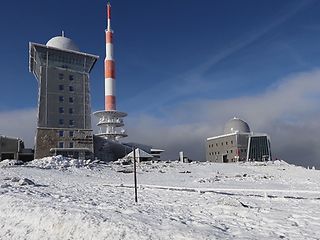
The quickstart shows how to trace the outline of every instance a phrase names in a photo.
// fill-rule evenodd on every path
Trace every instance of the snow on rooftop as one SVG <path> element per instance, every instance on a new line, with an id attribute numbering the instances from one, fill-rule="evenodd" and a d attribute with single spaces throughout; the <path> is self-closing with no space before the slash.
<path id="1" fill-rule="evenodd" d="M 46 44 L 46 46 L 51 47 L 57 48 L 63 50 L 80 51 L 79 47 L 75 44 L 73 40 L 64 36 L 58 36 L 51 38 Z"/>

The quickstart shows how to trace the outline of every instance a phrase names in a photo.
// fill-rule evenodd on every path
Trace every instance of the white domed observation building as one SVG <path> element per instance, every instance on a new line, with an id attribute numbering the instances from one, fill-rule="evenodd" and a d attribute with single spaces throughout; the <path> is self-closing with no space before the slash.
<path id="1" fill-rule="evenodd" d="M 39 91 L 38 102 L 38 110 L 37 127 L 35 141 L 35 158 L 40 158 L 59 154 L 76 158 L 91 158 L 93 155 L 93 133 L 91 125 L 90 81 L 89 75 L 97 60 L 98 56 L 82 52 L 73 40 L 65 36 L 63 31 L 62 35 L 51 38 L 46 44 L 29 43 L 29 71 L 33 73 L 38 82 Z"/>
<path id="2" fill-rule="evenodd" d="M 247 161 L 266 161 L 271 160 L 271 152 L 270 139 L 267 134 L 256 134 L 251 131 L 249 125 L 244 121 L 236 117 L 234 117 L 225 124 L 224 133 L 223 135 L 216 136 L 207 138 L 206 145 L 206 160 L 212 162 L 219 162 L 226 163 L 230 162 Z"/>

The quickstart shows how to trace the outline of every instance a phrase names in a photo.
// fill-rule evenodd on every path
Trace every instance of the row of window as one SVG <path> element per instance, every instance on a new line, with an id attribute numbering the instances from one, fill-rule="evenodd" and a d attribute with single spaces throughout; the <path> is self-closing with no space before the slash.
<path id="1" fill-rule="evenodd" d="M 64 107 L 59 107 L 59 113 L 64 113 L 65 111 L 64 112 Z M 73 114 L 74 113 L 74 109 L 73 108 L 69 108 L 69 112 L 68 110 L 69 114 Z"/>
<path id="2" fill-rule="evenodd" d="M 66 146 L 65 142 L 59 142 L 58 144 L 58 148 L 65 148 L 65 144 Z M 74 148 L 74 143 L 73 142 L 69 142 L 69 144 L 68 148 Z"/>
<path id="3" fill-rule="evenodd" d="M 69 132 L 69 135 L 68 133 L 69 137 L 74 137 L 74 131 L 69 131 L 59 130 L 58 133 L 59 137 L 64 137 L 66 132 Z"/>
<path id="4" fill-rule="evenodd" d="M 75 91 L 74 86 L 69 86 L 69 92 L 74 92 Z M 64 90 L 64 85 L 62 84 L 59 85 L 59 90 L 62 91 Z"/>
<path id="5" fill-rule="evenodd" d="M 69 120 L 69 126 L 72 127 L 75 125 L 75 120 Z M 59 121 L 59 125 L 64 125 L 65 123 L 64 119 L 62 118 L 60 118 Z"/>
<path id="6" fill-rule="evenodd" d="M 64 74 L 63 73 L 59 73 L 59 80 L 64 80 L 65 78 Z M 72 81 L 74 80 L 74 76 L 73 75 L 69 75 L 69 80 Z"/>
<path id="7" fill-rule="evenodd" d="M 219 150 L 218 152 L 210 152 L 209 155 L 219 155 L 220 154 Z M 247 149 L 240 149 L 240 152 L 243 153 L 243 152 L 246 153 L 247 151 Z M 231 150 L 227 150 L 226 153 L 228 154 L 229 153 L 233 153 L 233 152 L 232 148 Z"/>
<path id="8" fill-rule="evenodd" d="M 62 103 L 63 103 L 65 99 L 64 100 L 64 96 L 59 96 L 59 102 Z M 69 103 L 74 103 L 74 97 L 69 97 Z"/>
<path id="9" fill-rule="evenodd" d="M 214 146 L 214 144 L 209 144 L 209 148 Z M 227 141 L 226 140 L 225 145 L 228 145 L 230 143 Z M 219 143 L 215 143 L 216 147 L 220 146 L 219 145 Z M 230 142 L 231 146 L 233 144 L 233 140 L 231 140 Z M 221 142 L 220 145 L 223 146 L 224 144 L 224 142 Z"/>
<path id="10" fill-rule="evenodd" d="M 63 55 L 52 54 L 52 56 L 51 53 L 49 56 L 49 60 L 54 61 L 68 63 L 70 64 L 83 65 L 83 61 L 80 57 L 79 59 L 77 58 L 67 56 Z M 46 56 L 44 53 L 42 57 L 43 57 L 45 60 Z"/>
<path id="11" fill-rule="evenodd" d="M 219 152 L 209 152 L 209 155 L 219 155 L 221 153 Z"/>
<path id="12" fill-rule="evenodd" d="M 49 53 L 49 62 L 53 62 L 64 63 L 81 66 L 84 66 L 84 62 L 83 58 L 79 57 L 80 58 L 76 58 L 72 56 L 60 55 L 56 53 Z M 40 56 L 45 62 L 47 58 L 47 56 L 46 52 L 43 52 L 39 53 Z"/>
<path id="13" fill-rule="evenodd" d="M 221 153 L 219 152 L 210 152 L 209 155 L 218 155 Z M 228 150 L 225 152 L 230 153 L 228 152 L 233 153 L 233 150 Z"/>

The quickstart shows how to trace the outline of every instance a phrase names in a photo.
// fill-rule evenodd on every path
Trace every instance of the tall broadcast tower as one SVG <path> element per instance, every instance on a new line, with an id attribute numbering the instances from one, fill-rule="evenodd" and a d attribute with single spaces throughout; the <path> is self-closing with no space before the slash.
<path id="1" fill-rule="evenodd" d="M 115 67 L 115 62 L 113 56 L 113 32 L 111 29 L 111 5 L 108 0 L 107 9 L 107 29 L 105 30 L 106 38 L 106 46 L 105 69 L 105 110 L 95 112 L 94 114 L 99 120 L 97 125 L 99 128 L 99 133 L 96 135 L 106 138 L 106 139 L 116 141 L 123 137 L 128 137 L 124 129 L 123 130 L 124 123 L 122 118 L 127 116 L 127 113 L 117 111 L 116 106 Z"/>

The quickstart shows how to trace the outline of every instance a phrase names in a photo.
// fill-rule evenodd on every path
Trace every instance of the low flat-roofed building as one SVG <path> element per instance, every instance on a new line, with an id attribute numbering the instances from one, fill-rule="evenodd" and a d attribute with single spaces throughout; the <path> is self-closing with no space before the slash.
<path id="1" fill-rule="evenodd" d="M 7 159 L 13 159 L 27 161 L 33 160 L 34 154 L 32 149 L 26 149 L 22 140 L 18 138 L 5 136 L 4 135 L 0 135 L 0 161 Z"/>
<path id="2" fill-rule="evenodd" d="M 251 131 L 249 125 L 244 121 L 238 118 L 233 118 L 226 123 L 223 135 L 212 137 L 207 138 L 206 145 L 206 160 L 212 162 L 221 162 L 226 163 L 230 162 L 247 161 L 262 161 L 271 160 L 271 154 L 270 139 L 267 134 L 256 134 Z"/>

